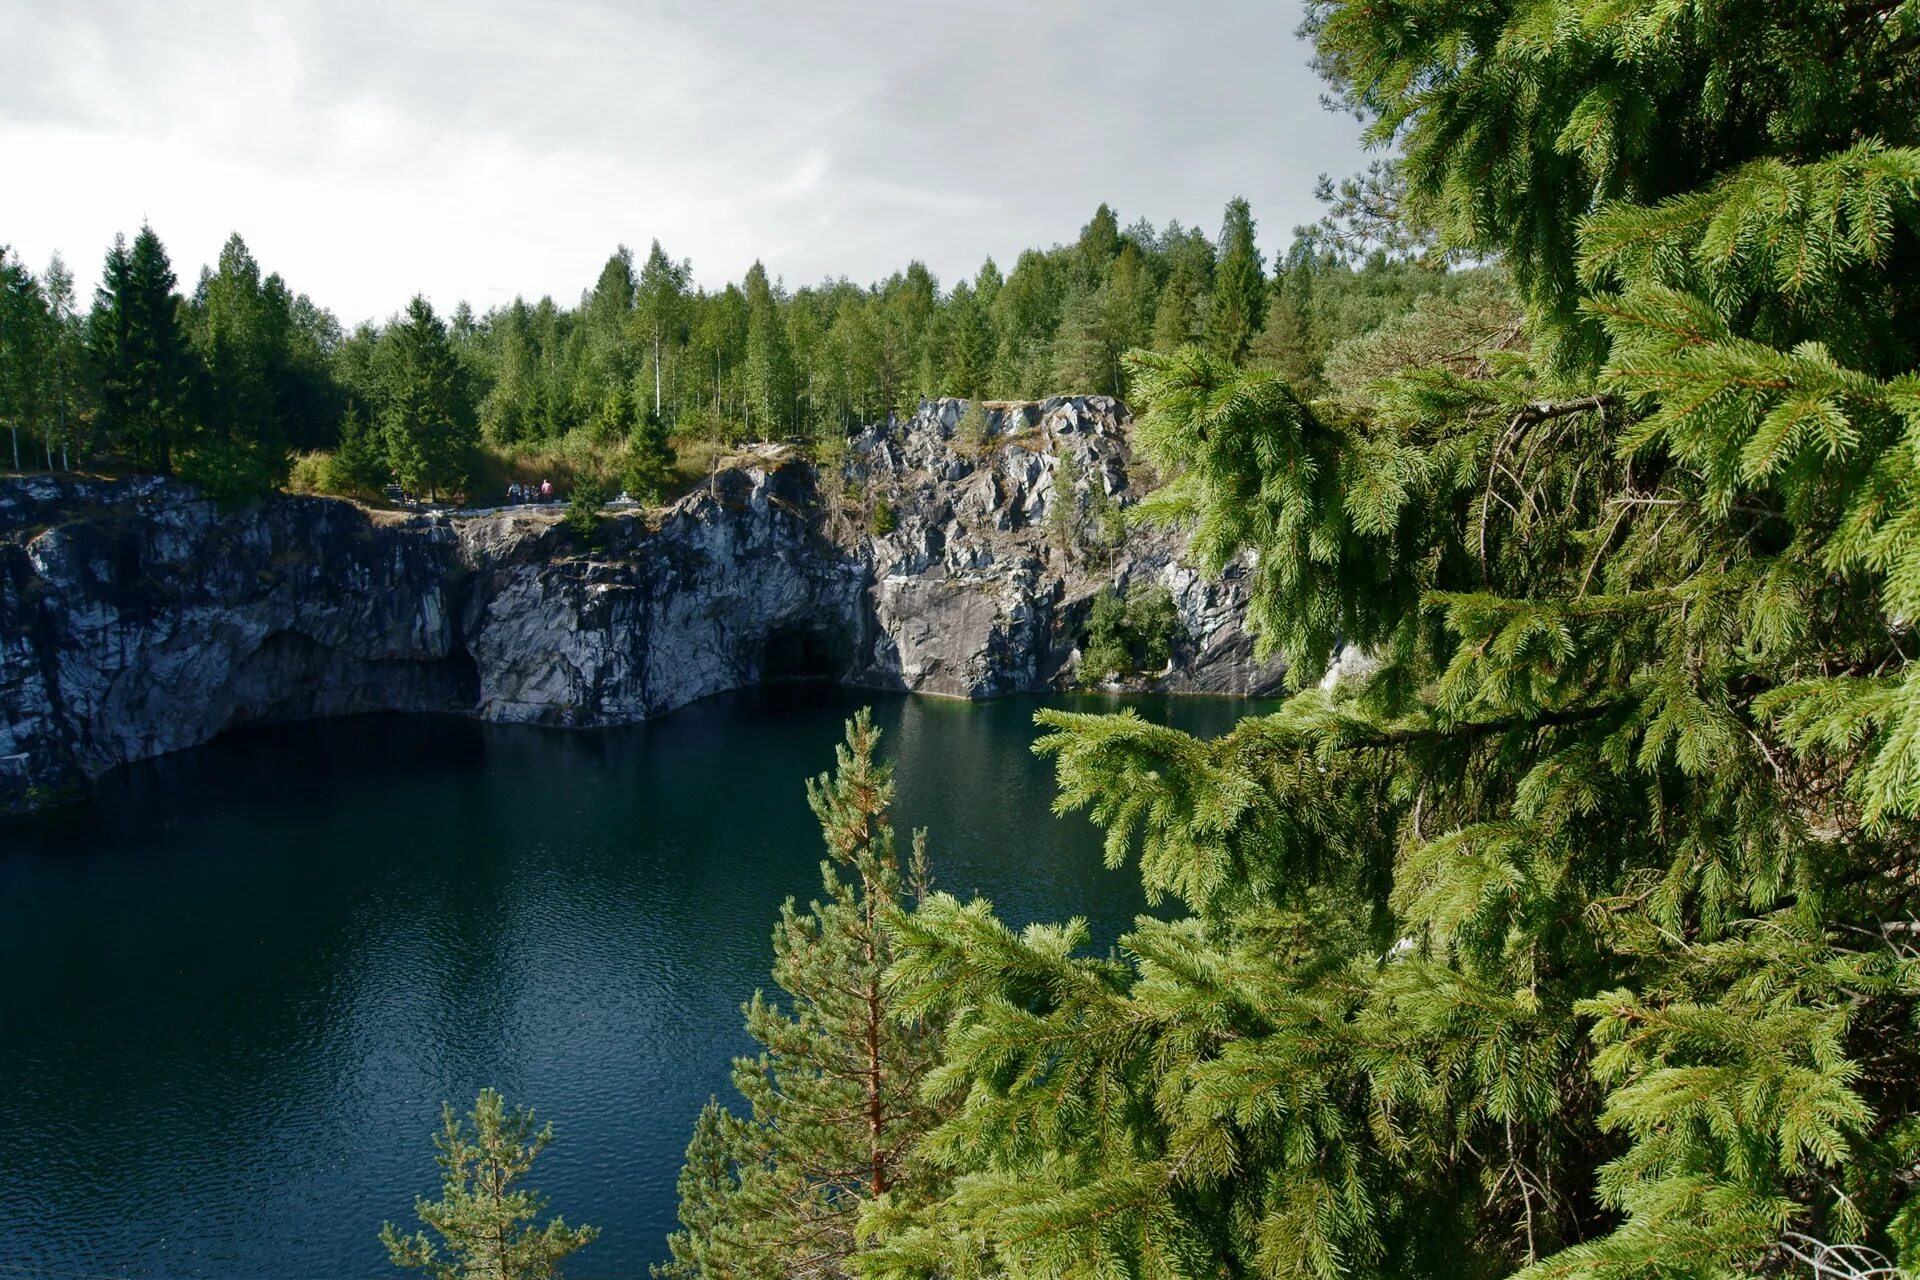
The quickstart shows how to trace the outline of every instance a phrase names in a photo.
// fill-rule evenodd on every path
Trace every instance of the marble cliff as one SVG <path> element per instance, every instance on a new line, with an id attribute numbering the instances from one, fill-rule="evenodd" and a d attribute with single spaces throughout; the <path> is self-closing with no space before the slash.
<path id="1" fill-rule="evenodd" d="M 962 430 L 967 405 L 947 399 L 853 437 L 845 466 L 823 477 L 790 446 L 762 446 L 733 456 L 707 481 L 665 510 L 608 515 L 591 545 L 574 536 L 552 508 L 403 516 L 326 498 L 278 497 L 239 511 L 224 510 L 172 480 L 32 477 L 0 480 L 0 813 L 22 812 L 75 794 L 112 766 L 199 744 L 228 727 L 384 710 L 458 712 L 496 720 L 587 726 L 643 721 L 713 693 L 795 676 L 976 699 L 1069 683 L 1092 597 L 1107 584 L 1164 583 L 1176 601 L 1183 629 L 1173 662 L 1149 684 L 1171 692 L 1258 693 L 1277 688 L 1282 671 L 1254 661 L 1237 570 L 1209 580 L 1183 564 L 1178 533 L 1135 530 L 1121 546 L 1089 550 L 1050 519 L 1063 478 L 1121 508 L 1141 495 L 1123 406 L 1091 396 L 992 406 Z M 880 534 L 870 512 L 880 502 L 894 518 Z"/>

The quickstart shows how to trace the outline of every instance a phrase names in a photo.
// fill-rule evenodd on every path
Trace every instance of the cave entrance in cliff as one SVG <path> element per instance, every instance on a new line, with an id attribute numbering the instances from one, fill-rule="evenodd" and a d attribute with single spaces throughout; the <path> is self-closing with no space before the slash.
<path id="1" fill-rule="evenodd" d="M 761 678 L 764 683 L 833 680 L 840 676 L 847 666 L 844 648 L 827 630 L 812 626 L 800 625 L 776 629 L 765 637 L 762 650 Z"/>

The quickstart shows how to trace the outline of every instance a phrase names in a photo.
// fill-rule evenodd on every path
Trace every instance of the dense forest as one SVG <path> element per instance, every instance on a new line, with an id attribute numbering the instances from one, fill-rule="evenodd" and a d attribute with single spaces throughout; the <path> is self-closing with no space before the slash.
<path id="1" fill-rule="evenodd" d="M 109 249 L 90 308 L 77 303 L 72 272 L 58 257 L 39 275 L 0 249 L 0 411 L 16 467 L 120 466 L 182 475 L 225 497 L 242 498 L 278 486 L 367 495 L 391 479 L 419 493 L 486 492 L 536 471 L 624 486 L 645 497 L 671 487 L 676 443 L 843 434 L 937 395 L 1015 399 L 1062 393 L 1125 394 L 1124 352 L 1201 342 L 1225 359 L 1274 367 L 1315 385 L 1330 351 L 1422 298 L 1471 291 L 1482 274 L 1396 260 L 1370 246 L 1353 249 L 1317 229 L 1303 229 L 1286 258 L 1267 270 L 1247 203 L 1232 201 L 1217 239 L 1179 225 L 1123 227 L 1103 204 L 1072 244 L 1022 253 L 1009 274 L 988 260 L 973 277 L 945 287 L 919 262 L 870 287 L 839 280 L 789 290 L 756 263 L 741 282 L 713 291 L 693 288 L 691 263 L 671 259 L 656 241 L 642 262 L 621 246 L 571 308 L 545 298 L 476 315 L 463 303 L 443 318 L 420 296 L 383 325 L 344 326 L 257 262 L 237 233 L 186 296 L 152 227 Z"/>

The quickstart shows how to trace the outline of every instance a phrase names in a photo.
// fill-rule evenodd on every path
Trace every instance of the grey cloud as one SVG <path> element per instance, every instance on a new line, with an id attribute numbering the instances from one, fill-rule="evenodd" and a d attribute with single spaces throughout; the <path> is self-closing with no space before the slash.
<path id="1" fill-rule="evenodd" d="M 0 0 L 0 27 L 24 32 L 21 74 L 0 79 L 0 129 L 14 140 L 86 134 L 102 149 L 173 146 L 195 167 L 165 204 L 194 242 L 217 242 L 239 209 L 272 219 L 246 186 L 315 192 L 353 210 L 334 245 L 302 246 L 301 263 L 329 262 L 324 281 L 292 281 L 348 315 L 384 314 L 414 289 L 488 288 L 572 298 L 616 239 L 642 246 L 657 234 L 709 284 L 736 277 L 756 255 L 791 284 L 832 276 L 879 278 L 919 256 L 950 282 L 991 254 L 1006 267 L 1021 248 L 1070 239 L 1101 199 L 1133 217 L 1216 225 L 1223 201 L 1238 193 L 1252 200 L 1268 248 L 1283 247 L 1289 226 L 1312 215 L 1312 177 L 1360 165 L 1353 122 L 1321 112 L 1292 6 L 1239 0 L 1171 7 L 1130 0 L 984 0 L 949 6 L 852 0 L 615 3 L 611 0 L 331 0 L 245 5 L 208 0 Z M 88 225 L 50 183 L 17 218 L 21 192 L 0 195 L 0 224 Z M 397 220 L 379 242 L 368 241 L 375 209 Z M 61 243 L 75 262 L 91 259 L 99 245 Z M 149 193 L 112 192 L 134 214 Z M 484 252 L 493 260 L 462 265 L 456 256 Z"/>

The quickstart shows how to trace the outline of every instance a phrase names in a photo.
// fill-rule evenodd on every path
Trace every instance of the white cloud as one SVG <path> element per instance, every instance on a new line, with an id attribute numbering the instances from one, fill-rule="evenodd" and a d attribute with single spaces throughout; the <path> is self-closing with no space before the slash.
<path id="1" fill-rule="evenodd" d="M 463 296 L 482 309 L 520 294 L 573 299 L 617 242 L 642 250 L 656 236 L 708 286 L 738 278 L 756 257 L 792 285 L 842 273 L 864 283 L 922 257 L 946 281 L 971 273 L 988 253 L 1007 267 L 1022 248 L 1071 238 L 1097 202 L 1110 201 L 1125 220 L 1181 218 L 1212 230 L 1229 196 L 1248 195 L 1270 250 L 1313 213 L 1312 177 L 1359 166 L 1353 123 L 1325 113 L 1285 8 L 1264 3 L 1196 4 L 1180 14 L 1128 0 L 987 0 L 942 7 L 849 0 L 668 3 L 349 0 L 240 4 L 201 0 L 0 0 L 0 29 L 19 34 L 0 92 L 0 145 L 11 179 L 0 191 L 0 237 L 37 264 L 58 248 L 88 281 L 113 233 L 153 221 L 187 286 L 231 230 L 241 230 L 263 264 L 351 321 L 390 314 L 418 289 L 445 307 Z"/>

